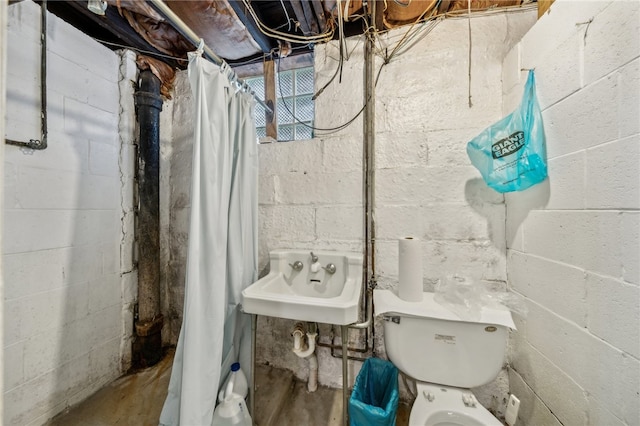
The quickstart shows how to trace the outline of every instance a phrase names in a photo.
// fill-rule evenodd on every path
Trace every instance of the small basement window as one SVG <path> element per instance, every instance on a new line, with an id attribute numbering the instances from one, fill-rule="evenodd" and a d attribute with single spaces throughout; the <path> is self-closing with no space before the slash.
<path id="1" fill-rule="evenodd" d="M 274 83 L 276 84 L 277 136 L 277 141 L 288 141 L 313 139 L 314 105 L 313 97 L 314 91 L 314 67 L 307 67 L 278 72 Z M 257 133 L 259 140 L 266 137 L 266 124 L 265 108 L 256 103 L 255 114 Z M 244 79 L 260 99 L 264 99 L 265 87 L 264 75 Z"/>

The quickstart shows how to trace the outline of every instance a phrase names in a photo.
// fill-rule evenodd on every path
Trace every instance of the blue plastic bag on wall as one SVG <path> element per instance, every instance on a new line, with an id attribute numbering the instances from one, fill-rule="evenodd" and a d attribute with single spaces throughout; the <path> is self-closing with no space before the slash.
<path id="1" fill-rule="evenodd" d="M 512 113 L 486 129 L 467 144 L 467 153 L 472 163 L 480 172 L 486 183 L 492 188 L 499 192 L 521 191 L 545 180 L 547 176 L 546 151 L 545 138 L 540 108 L 536 96 L 534 71 L 530 70 L 520 106 Z"/>

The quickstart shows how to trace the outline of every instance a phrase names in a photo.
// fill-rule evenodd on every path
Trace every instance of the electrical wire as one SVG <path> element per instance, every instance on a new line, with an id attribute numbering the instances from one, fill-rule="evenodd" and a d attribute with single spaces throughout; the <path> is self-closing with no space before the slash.
<path id="1" fill-rule="evenodd" d="M 186 62 L 188 58 L 168 55 L 146 50 L 131 46 L 118 43 L 111 42 L 97 38 L 91 37 L 95 41 L 102 44 L 130 50 L 152 56 L 168 59 L 172 59 L 177 61 Z M 229 64 L 232 68 L 260 62 L 264 62 L 265 58 L 272 56 L 270 52 L 269 54 L 263 54 L 262 56 L 253 58 L 240 62 L 233 62 Z M 295 46 L 290 49 L 294 50 L 301 50 L 309 48 L 306 46 Z"/>
<path id="2" fill-rule="evenodd" d="M 331 128 L 322 128 L 313 126 L 306 123 L 297 118 L 289 108 L 286 102 L 282 102 L 288 112 L 296 123 L 313 130 L 324 132 L 323 135 L 335 133 L 347 127 L 353 123 L 364 111 L 371 99 L 367 99 L 360 110 L 348 121 L 338 126 Z M 277 74 L 279 90 L 281 99 L 284 99 L 284 95 L 282 91 L 282 86 L 280 80 L 280 58 L 278 58 L 278 67 Z M 378 70 L 374 84 L 376 87 L 381 73 L 381 72 L 386 63 L 383 62 Z"/>
<path id="3" fill-rule="evenodd" d="M 494 7 L 489 9 L 471 9 L 471 18 L 478 18 L 486 16 L 490 16 L 507 13 L 520 13 L 527 12 L 534 9 L 537 9 L 537 3 L 529 3 L 513 6 Z M 447 12 L 434 17 L 443 16 L 450 19 L 468 19 L 468 10 L 457 10 L 459 11 Z"/>
<path id="4" fill-rule="evenodd" d="M 537 7 L 535 3 L 514 6 L 498 7 L 483 10 L 475 9 L 441 13 L 424 16 L 424 13 L 415 20 L 409 29 L 402 36 L 400 41 L 396 43 L 391 54 L 387 54 L 388 47 L 378 49 L 376 53 L 386 61 L 390 61 L 394 58 L 400 56 L 408 51 L 433 30 L 436 24 L 445 19 L 469 19 L 508 13 L 518 13 L 527 12 Z M 388 34 L 391 30 L 376 31 L 377 36 L 387 33 Z M 418 23 L 423 23 L 420 27 L 413 29 Z M 381 36 L 377 38 L 381 41 Z"/>
<path id="5" fill-rule="evenodd" d="M 281 32 L 267 26 L 260 20 L 252 6 L 250 1 L 246 0 L 242 0 L 247 10 L 250 14 L 261 32 L 267 36 L 279 39 L 293 43 L 306 43 L 325 42 L 330 41 L 333 37 L 335 30 L 333 26 L 328 26 L 324 33 L 308 36 L 303 36 Z"/>
<path id="6" fill-rule="evenodd" d="M 433 8 L 430 15 L 425 17 L 428 11 L 427 9 L 415 20 L 394 47 L 391 54 L 387 53 L 389 47 L 380 48 L 377 53 L 384 59 L 378 71 L 374 84 L 377 85 L 383 67 L 389 63 L 392 59 L 405 53 L 425 37 L 445 18 L 460 18 L 469 19 L 475 17 L 492 15 L 513 12 L 525 12 L 534 8 L 530 5 L 519 5 L 521 6 L 496 8 L 491 10 L 463 11 L 464 15 L 459 12 L 434 14 L 437 8 Z M 316 131 L 327 132 L 322 134 L 330 134 L 342 130 L 352 124 L 364 111 L 370 99 L 367 99 L 357 114 L 341 125 L 331 128 L 319 128 L 303 122 L 293 114 L 285 101 L 284 106 L 296 123 Z M 344 59 L 341 40 L 339 40 L 340 50 L 339 65 L 330 80 L 320 89 L 312 96 L 313 101 L 330 85 L 341 70 Z M 380 40 L 380 35 L 388 31 L 378 31 L 366 21 L 365 34 L 369 37 Z M 337 0 L 339 22 L 342 21 L 342 15 L 341 0 Z M 279 73 L 280 63 L 278 59 L 278 79 L 280 95 L 284 99 Z M 343 34 L 339 24 L 339 39 Z M 420 23 L 424 24 L 414 30 L 414 26 Z"/>
<path id="7" fill-rule="evenodd" d="M 260 62 L 264 62 L 268 58 L 273 57 L 274 53 L 278 48 L 274 48 L 271 52 L 263 54 L 262 56 L 249 59 L 245 61 L 239 62 L 232 62 L 230 65 L 232 68 Z M 308 49 L 308 45 L 301 45 L 299 46 L 292 46 L 291 49 L 292 51 L 299 50 Z"/>
<path id="8" fill-rule="evenodd" d="M 405 53 L 430 33 L 443 18 L 458 19 L 466 19 L 512 12 L 526 12 L 538 6 L 534 3 L 525 5 L 502 7 L 485 10 L 470 10 L 470 4 L 466 11 L 448 12 L 433 15 L 434 7 L 430 16 L 426 16 L 428 9 L 423 12 L 411 25 L 394 47 L 391 54 L 387 54 L 389 46 L 381 46 L 375 53 L 384 59 L 378 71 L 375 82 L 376 87 L 383 67 L 394 58 Z M 265 35 L 298 44 L 304 43 L 306 46 L 294 46 L 292 50 L 305 49 L 309 43 L 331 41 L 336 30 L 333 25 L 324 33 L 313 36 L 301 36 L 280 32 L 265 25 L 258 17 L 248 0 L 242 0 L 247 9 L 260 29 Z M 338 14 L 338 23 L 340 54 L 339 63 L 336 71 L 327 83 L 312 96 L 313 101 L 334 81 L 336 76 L 342 73 L 344 59 L 348 60 L 358 44 L 356 44 L 350 53 L 347 48 L 342 21 L 348 19 L 347 12 L 350 1 L 346 0 L 344 15 L 341 6 L 341 0 L 337 0 Z M 306 124 L 293 115 L 285 101 L 284 106 L 297 123 L 311 129 L 331 134 L 341 130 L 352 124 L 364 111 L 370 100 L 366 100 L 362 107 L 355 116 L 341 125 L 331 128 L 320 128 Z M 186 61 L 184 57 L 177 57 L 93 38 L 97 42 L 107 45 L 128 49 L 152 56 L 180 61 Z M 368 22 L 366 15 L 357 15 L 363 19 L 366 25 L 363 30 L 367 37 L 373 37 L 381 44 L 381 35 L 389 32 L 392 30 L 378 30 Z M 233 66 L 240 66 L 262 61 L 267 57 L 266 53 L 262 58 L 256 58 L 233 64 Z M 280 56 L 278 62 L 278 83 L 280 80 Z M 284 7 L 290 28 L 291 19 Z M 281 85 L 279 85 L 281 97 L 284 98 Z M 414 30 L 415 26 L 420 23 L 425 24 Z M 410 4 L 411 0 L 406 5 Z"/>
<path id="9" fill-rule="evenodd" d="M 178 57 L 164 54 L 146 50 L 134 47 L 108 41 L 102 40 L 94 37 L 90 37 L 95 41 L 102 44 L 110 46 L 118 47 L 146 54 L 146 55 L 159 57 L 167 59 L 171 59 L 179 61 L 185 61 L 188 60 L 184 57 Z"/>
<path id="10" fill-rule="evenodd" d="M 333 82 L 341 70 L 342 66 L 342 55 L 340 55 L 339 63 L 333 75 L 323 87 L 316 91 L 314 95 L 312 96 L 312 100 L 314 100 L 323 93 L 326 88 Z"/>
<path id="11" fill-rule="evenodd" d="M 291 24 L 292 20 L 289 15 L 283 0 L 280 0 L 281 5 L 283 10 L 284 10 L 286 18 L 287 18 L 288 30 L 289 31 L 291 31 Z M 283 27 L 284 25 L 280 26 Z M 280 28 L 279 26 L 277 29 Z"/>
<path id="12" fill-rule="evenodd" d="M 398 57 L 403 55 L 411 49 L 418 43 L 424 39 L 440 22 L 442 22 L 443 18 L 439 18 L 439 19 L 427 21 L 422 24 L 419 30 L 417 30 L 405 40 L 405 43 L 398 49 L 394 55 L 394 57 Z"/>
<path id="13" fill-rule="evenodd" d="M 389 56 L 384 61 L 389 62 L 394 56 L 403 43 L 407 38 L 416 24 L 418 24 L 425 16 L 430 9 L 425 9 L 416 20 L 412 23 L 407 31 L 401 39 L 394 48 Z M 433 11 L 438 9 L 431 9 L 431 13 L 433 16 Z"/>

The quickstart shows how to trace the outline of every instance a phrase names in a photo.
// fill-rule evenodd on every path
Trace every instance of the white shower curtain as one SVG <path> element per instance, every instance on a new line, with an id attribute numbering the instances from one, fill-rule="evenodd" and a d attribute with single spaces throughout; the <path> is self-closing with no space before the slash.
<path id="1" fill-rule="evenodd" d="M 195 107 L 195 118 L 191 196 L 191 210 L 183 322 L 176 350 L 167 397 L 160 418 L 160 425 L 210 426 L 219 387 L 233 362 L 239 361 L 249 381 L 252 373 L 250 360 L 251 326 L 250 316 L 240 312 L 241 291 L 257 279 L 257 153 L 256 134 L 253 116 L 254 101 L 251 96 L 237 89 L 228 76 L 230 72 L 226 66 L 219 67 L 202 58 L 199 53 L 190 53 L 188 71 Z"/>

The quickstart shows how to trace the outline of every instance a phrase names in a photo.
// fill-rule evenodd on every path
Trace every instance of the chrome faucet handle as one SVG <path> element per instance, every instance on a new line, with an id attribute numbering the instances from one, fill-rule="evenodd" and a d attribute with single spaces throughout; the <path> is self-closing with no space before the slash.
<path id="1" fill-rule="evenodd" d="M 329 274 L 334 274 L 336 271 L 336 266 L 332 263 L 328 263 L 326 267 L 321 267 Z"/>
<path id="2" fill-rule="evenodd" d="M 303 268 L 303 263 L 300 261 L 295 261 L 292 265 L 290 262 L 289 266 L 295 271 L 301 271 Z"/>
<path id="3" fill-rule="evenodd" d="M 310 252 L 311 258 L 311 263 L 316 263 L 318 260 L 318 256 L 314 255 L 314 253 L 312 252 Z"/>

